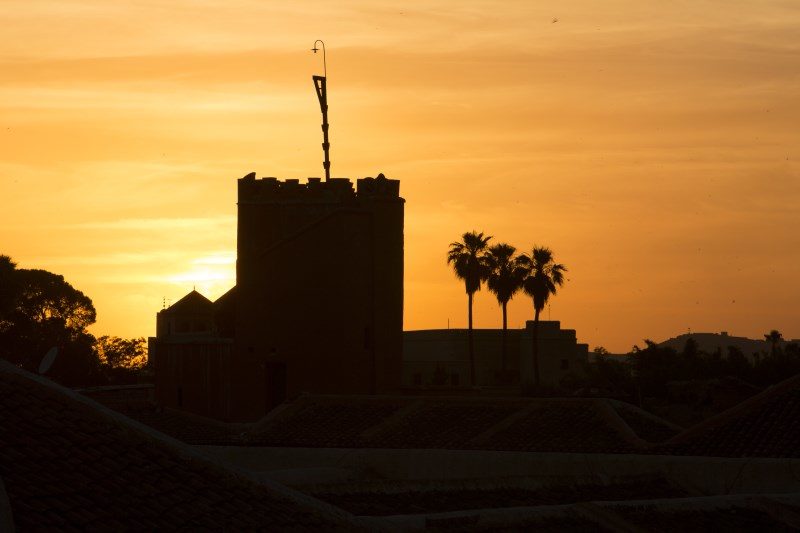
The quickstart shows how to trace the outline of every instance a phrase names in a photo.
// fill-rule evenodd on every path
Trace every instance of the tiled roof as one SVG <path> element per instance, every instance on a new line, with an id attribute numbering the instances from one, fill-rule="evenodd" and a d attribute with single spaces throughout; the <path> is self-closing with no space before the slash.
<path id="1" fill-rule="evenodd" d="M 613 425 L 603 407 L 602 400 L 549 400 L 535 401 L 524 415 L 505 428 L 497 432 L 480 445 L 480 449 L 515 451 L 580 453 L 631 453 L 635 451 L 638 443 Z"/>
<path id="2" fill-rule="evenodd" d="M 239 424 L 228 424 L 212 419 L 174 409 L 159 407 L 152 398 L 152 385 L 136 386 L 102 387 L 80 390 L 82 394 L 111 409 L 188 444 L 219 445 L 240 444 L 240 438 L 244 428 Z"/>
<path id="3" fill-rule="evenodd" d="M 367 443 L 361 436 L 363 432 L 379 424 L 401 408 L 402 402 L 391 398 L 371 397 L 303 397 L 245 433 L 244 440 L 246 444 L 264 446 L 309 447 L 361 447 Z"/>
<path id="4" fill-rule="evenodd" d="M 624 420 L 627 425 L 631 427 L 640 438 L 650 443 L 660 443 L 669 439 L 675 436 L 683 430 L 683 428 L 662 419 L 653 414 L 627 403 L 615 400 L 609 400 L 617 414 Z"/>
<path id="5" fill-rule="evenodd" d="M 131 420 L 71 391 L 0 361 L 0 478 L 4 484 L 16 528 L 21 531 L 61 529 L 74 530 L 196 530 L 200 529 L 237 530 L 260 528 L 270 530 L 353 530 L 357 524 L 351 516 L 328 505 L 275 484 L 268 484 L 232 467 L 209 460 L 186 445 Z"/>
<path id="6" fill-rule="evenodd" d="M 127 416 L 159 431 L 188 444 L 219 445 L 225 445 L 240 444 L 242 428 L 237 425 L 229 424 L 168 408 L 162 408 L 152 404 L 144 404 L 137 406 L 130 405 L 123 409 L 118 409 Z"/>
<path id="7" fill-rule="evenodd" d="M 424 397 L 304 396 L 270 415 L 268 419 L 246 431 L 243 436 L 244 444 L 256 446 L 366 448 L 411 448 L 596 453 L 631 453 L 645 448 L 648 443 L 645 437 L 662 438 L 676 433 L 675 427 L 628 404 L 600 399 L 536 399 L 528 398 Z"/>
<path id="8" fill-rule="evenodd" d="M 425 486 L 392 488 L 383 481 L 376 487 L 359 487 L 353 490 L 348 487 L 326 487 L 310 492 L 316 497 L 360 516 L 384 516 L 410 514 L 437 513 L 463 510 L 558 505 L 591 501 L 601 499 L 609 501 L 684 497 L 689 496 L 685 490 L 668 482 L 664 477 L 642 476 L 614 482 L 588 482 L 569 484 L 555 484 L 544 486 L 495 486 L 491 483 L 483 484 L 477 483 L 473 486 L 449 487 Z"/>
<path id="9" fill-rule="evenodd" d="M 677 509 L 669 511 L 660 511 L 651 505 L 621 507 L 615 511 L 625 520 L 642 531 L 671 533 L 678 530 L 685 531 L 710 531 L 741 532 L 772 531 L 793 531 L 785 523 L 763 510 L 737 505 L 726 508 L 706 509 L 702 508 L 688 509 Z"/>
<path id="10" fill-rule="evenodd" d="M 663 453 L 686 455 L 728 457 L 772 457 L 776 458 L 789 457 L 796 458 L 800 457 L 800 374 L 769 388 L 761 393 L 689 429 L 666 442 L 662 447 L 657 448 Z"/>
<path id="11" fill-rule="evenodd" d="M 663 532 L 685 531 L 690 532 L 723 531 L 728 532 L 797 531 L 800 526 L 799 502 L 800 494 L 738 495 L 617 501 L 595 500 L 563 505 L 544 505 L 528 507 L 485 508 L 460 511 L 368 518 L 378 524 L 381 519 L 407 529 L 429 527 L 438 530 L 465 530 L 479 532 L 543 531 L 548 532 L 584 531 Z"/>
<path id="12" fill-rule="evenodd" d="M 370 446 L 385 448 L 441 448 L 450 449 L 469 448 L 469 442 L 522 408 L 523 404 L 517 401 L 474 402 L 467 399 L 463 400 L 430 399 L 421 404 L 419 408 L 411 410 L 381 431 L 377 431 L 369 440 Z"/>

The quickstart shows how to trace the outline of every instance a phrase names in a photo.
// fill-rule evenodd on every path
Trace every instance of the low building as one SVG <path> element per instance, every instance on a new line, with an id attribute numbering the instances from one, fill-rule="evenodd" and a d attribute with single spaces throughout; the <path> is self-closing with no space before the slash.
<path id="1" fill-rule="evenodd" d="M 470 367 L 468 333 L 467 329 L 428 330 L 406 331 L 403 337 L 403 385 L 407 388 L 449 388 L 470 386 Z M 473 336 L 477 386 L 507 386 L 533 382 L 532 345 L 533 321 L 527 321 L 525 329 L 510 329 L 506 331 L 507 355 L 503 362 L 502 329 L 473 329 Z M 558 386 L 571 377 L 583 377 L 588 359 L 588 344 L 578 343 L 575 330 L 561 328 L 559 321 L 539 321 L 539 367 L 541 384 L 548 386 Z"/>
<path id="2" fill-rule="evenodd" d="M 174 304 L 158 313 L 156 337 L 149 338 L 148 347 L 150 359 L 154 369 L 156 401 L 162 406 L 181 409 L 205 416 L 228 420 L 230 413 L 229 386 L 234 339 L 225 335 L 224 311 L 232 290 L 214 303 L 194 290 Z"/>

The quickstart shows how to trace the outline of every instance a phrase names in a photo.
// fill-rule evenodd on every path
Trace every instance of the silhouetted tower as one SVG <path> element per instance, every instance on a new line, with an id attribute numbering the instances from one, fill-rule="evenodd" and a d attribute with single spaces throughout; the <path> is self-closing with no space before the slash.
<path id="1" fill-rule="evenodd" d="M 231 386 L 232 415 L 239 420 L 255 420 L 279 403 L 304 392 L 323 394 L 370 394 L 396 392 L 400 387 L 402 368 L 403 293 L 403 221 L 404 201 L 399 194 L 399 182 L 382 176 L 358 179 L 355 184 L 346 178 L 334 178 L 327 182 L 311 177 L 305 184 L 296 179 L 258 178 L 254 172 L 238 180 L 237 290 L 236 333 L 237 356 Z"/>
<path id="2" fill-rule="evenodd" d="M 330 169 L 329 150 L 330 146 L 329 139 L 329 126 L 327 112 L 328 110 L 326 81 L 327 77 L 325 43 L 320 40 L 316 40 L 312 49 L 315 54 L 318 50 L 317 43 L 322 43 L 324 76 L 313 75 L 312 77 L 315 87 L 321 109 L 323 122 L 322 121 L 323 141 L 322 146 L 324 153 L 324 160 L 323 165 L 325 172 L 325 181 L 329 181 L 330 177 Z"/>

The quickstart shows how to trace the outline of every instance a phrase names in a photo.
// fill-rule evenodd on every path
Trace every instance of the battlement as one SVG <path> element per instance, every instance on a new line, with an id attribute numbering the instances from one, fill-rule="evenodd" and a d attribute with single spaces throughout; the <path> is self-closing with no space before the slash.
<path id="1" fill-rule="evenodd" d="M 386 179 L 383 173 L 374 178 L 368 177 L 357 180 L 355 191 L 350 178 L 333 178 L 326 182 L 317 177 L 309 177 L 306 183 L 302 183 L 297 179 L 287 179 L 282 181 L 274 177 L 257 178 L 254 172 L 238 180 L 238 195 L 239 203 L 292 203 L 296 202 L 309 203 L 355 203 L 358 199 L 375 198 L 399 199 L 399 180 Z"/>

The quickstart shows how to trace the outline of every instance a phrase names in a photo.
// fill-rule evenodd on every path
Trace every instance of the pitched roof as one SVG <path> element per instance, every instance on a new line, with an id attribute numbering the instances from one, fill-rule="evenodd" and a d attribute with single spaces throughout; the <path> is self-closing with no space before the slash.
<path id="1" fill-rule="evenodd" d="M 39 530 L 56 528 L 161 530 L 168 529 L 248 529 L 297 530 L 301 529 L 352 530 L 358 526 L 350 514 L 276 484 L 262 481 L 245 472 L 207 458 L 188 446 L 125 417 L 65 388 L 0 361 L 0 478 L 5 486 L 15 526 L 21 530 Z"/>
<path id="2" fill-rule="evenodd" d="M 800 373 L 709 419 L 690 428 L 669 440 L 660 448 L 662 452 L 684 455 L 727 457 L 800 457 Z"/>
<path id="3" fill-rule="evenodd" d="M 258 446 L 304 447 L 455 449 L 595 453 L 630 453 L 644 449 L 649 443 L 646 438 L 662 439 L 677 434 L 677 428 L 628 404 L 601 399 L 549 399 L 517 398 L 350 396 L 304 396 L 276 411 L 243 435 L 243 443 Z"/>
<path id="4" fill-rule="evenodd" d="M 158 406 L 152 399 L 140 393 L 148 391 L 142 387 L 133 390 L 125 387 L 104 387 L 105 390 L 92 389 L 80 391 L 82 394 L 91 398 L 107 407 L 185 443 L 211 445 L 238 444 L 244 428 L 242 424 L 230 424 L 184 411 Z M 137 398 L 131 392 L 139 393 Z"/>
<path id="5" fill-rule="evenodd" d="M 160 312 L 172 313 L 177 312 L 185 313 L 188 312 L 207 311 L 213 308 L 213 302 L 195 290 L 193 290 L 166 309 Z"/>

